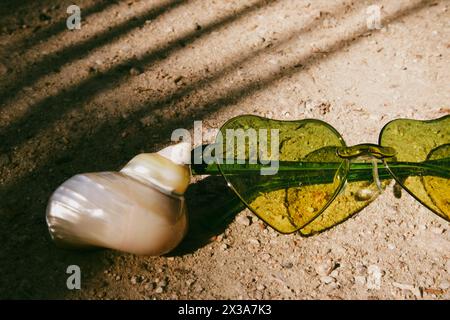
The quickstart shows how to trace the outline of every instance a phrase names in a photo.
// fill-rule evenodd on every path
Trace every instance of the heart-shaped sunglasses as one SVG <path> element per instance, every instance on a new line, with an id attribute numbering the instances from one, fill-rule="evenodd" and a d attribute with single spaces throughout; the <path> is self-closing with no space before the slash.
<path id="1" fill-rule="evenodd" d="M 230 187 L 248 208 L 277 231 L 287 233 L 298 231 L 303 235 L 308 236 L 328 229 L 344 221 L 371 203 L 390 182 L 394 178 L 396 182 L 393 190 L 398 194 L 400 186 L 433 212 L 450 222 L 450 115 L 428 121 L 401 119 L 394 120 L 385 125 L 379 136 L 379 144 L 362 144 L 348 147 L 338 131 L 323 121 L 310 119 L 295 121 L 274 120 L 251 115 L 243 115 L 231 119 L 222 126 L 214 144 L 194 149 L 191 170 L 194 175 L 222 174 Z"/>

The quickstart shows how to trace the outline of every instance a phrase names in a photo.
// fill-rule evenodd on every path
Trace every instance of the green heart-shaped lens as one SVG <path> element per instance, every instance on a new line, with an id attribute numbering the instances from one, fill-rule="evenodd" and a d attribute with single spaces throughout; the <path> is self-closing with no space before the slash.
<path id="1" fill-rule="evenodd" d="M 446 116 L 439 119 L 428 121 L 409 120 L 403 119 L 395 120 L 389 123 L 384 127 L 380 136 L 380 145 L 392 147 L 397 151 L 396 158 L 391 160 L 400 163 L 404 163 L 414 167 L 414 163 L 423 163 L 428 170 L 422 172 L 420 171 L 409 174 L 405 171 L 404 166 L 396 164 L 389 165 L 389 169 L 399 184 L 400 184 L 412 195 L 424 205 L 434 212 L 445 219 L 450 220 L 450 150 L 449 146 L 450 142 L 450 116 Z"/>
<path id="2" fill-rule="evenodd" d="M 221 151 L 215 153 L 219 168 L 228 183 L 249 209 L 275 229 L 283 233 L 293 232 L 303 227 L 319 215 L 332 201 L 343 184 L 346 169 L 344 160 L 336 156 L 336 148 L 346 144 L 336 130 L 326 123 L 316 120 L 282 121 L 246 115 L 231 119 L 222 127 L 216 140 L 216 145 L 221 146 Z"/>

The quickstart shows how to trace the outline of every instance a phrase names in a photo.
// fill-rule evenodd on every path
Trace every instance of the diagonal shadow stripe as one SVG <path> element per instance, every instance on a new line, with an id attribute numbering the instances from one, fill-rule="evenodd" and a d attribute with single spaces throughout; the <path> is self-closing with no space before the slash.
<path id="1" fill-rule="evenodd" d="M 0 95 L 0 100 L 5 104 L 12 100 L 23 88 L 31 85 L 44 76 L 50 73 L 54 70 L 58 70 L 64 65 L 76 59 L 81 59 L 89 54 L 92 49 L 108 44 L 112 40 L 141 26 L 148 20 L 154 20 L 160 15 L 168 11 L 172 10 L 186 2 L 186 0 L 176 0 L 154 8 L 143 14 L 130 20 L 125 21 L 112 29 L 104 32 L 84 41 L 71 46 L 66 47 L 33 63 L 31 67 L 24 71 L 20 79 L 8 79 L 15 85 L 6 88 Z"/>
<path id="2" fill-rule="evenodd" d="M 65 31 L 67 31 L 66 21 L 66 17 L 59 20 L 55 23 L 48 27 L 34 31 L 34 33 L 31 38 L 29 38 L 19 41 L 7 45 L 7 50 L 28 50 L 36 45 L 42 41 L 44 41 L 53 36 L 56 36 Z M 103 0 L 95 2 L 95 4 L 89 7 L 81 7 L 82 13 L 82 18 L 85 19 L 89 16 L 100 12 L 117 3 L 116 2 L 107 0 Z M 12 1 L 17 2 L 16 0 Z"/>

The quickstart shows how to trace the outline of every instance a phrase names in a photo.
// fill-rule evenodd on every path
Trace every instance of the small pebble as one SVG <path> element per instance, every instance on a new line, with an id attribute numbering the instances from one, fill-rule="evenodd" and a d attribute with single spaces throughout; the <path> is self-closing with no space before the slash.
<path id="1" fill-rule="evenodd" d="M 336 278 L 338 276 L 339 272 L 337 270 L 333 270 L 330 274 L 331 277 Z"/>
<path id="2" fill-rule="evenodd" d="M 329 287 L 333 289 L 336 289 L 340 287 L 339 283 L 335 282 L 331 282 L 333 283 L 328 284 Z"/>
<path id="3" fill-rule="evenodd" d="M 266 287 L 262 284 L 258 284 L 256 288 L 258 291 L 263 291 Z"/>
<path id="4" fill-rule="evenodd" d="M 159 287 L 162 287 L 163 288 L 167 286 L 167 281 L 165 280 L 163 280 L 159 282 Z"/>
<path id="5" fill-rule="evenodd" d="M 355 269 L 356 274 L 359 275 L 365 275 L 367 271 L 367 267 L 361 264 L 360 265 L 359 263 Z"/>
<path id="6" fill-rule="evenodd" d="M 328 259 L 316 267 L 316 269 L 315 269 L 318 275 L 323 276 L 328 276 L 331 272 L 333 268 L 333 263 L 331 259 Z"/>
<path id="7" fill-rule="evenodd" d="M 162 287 L 158 287 L 155 289 L 155 293 L 159 293 L 157 294 L 163 293 L 163 291 L 164 291 Z"/>
<path id="8" fill-rule="evenodd" d="M 362 276 L 355 276 L 354 279 L 354 281 L 356 285 L 360 285 L 363 286 L 366 282 L 366 277 Z"/>
<path id="9" fill-rule="evenodd" d="M 439 288 L 443 290 L 446 290 L 450 288 L 450 283 L 448 281 L 444 281 L 440 283 Z"/>
<path id="10" fill-rule="evenodd" d="M 181 76 L 179 76 L 174 79 L 175 84 L 178 84 L 182 81 L 183 77 Z"/>
<path id="11" fill-rule="evenodd" d="M 200 293 L 204 291 L 204 288 L 202 286 L 198 285 L 195 289 L 196 292 L 199 293 Z"/>
<path id="12" fill-rule="evenodd" d="M 249 218 L 249 217 L 242 215 L 241 215 L 236 218 L 236 222 L 242 225 L 249 226 L 251 223 L 250 219 Z"/>
<path id="13" fill-rule="evenodd" d="M 393 282 L 392 284 L 393 286 L 402 290 L 406 290 L 411 292 L 412 293 L 418 298 L 420 298 L 422 294 L 421 295 L 420 289 L 414 286 L 409 284 L 405 284 Z"/>
<path id="14" fill-rule="evenodd" d="M 323 276 L 319 278 L 321 279 L 320 280 L 322 283 L 329 284 L 335 281 L 335 279 L 333 277 L 329 276 Z"/>
<path id="15" fill-rule="evenodd" d="M 271 257 L 271 255 L 267 253 L 265 253 L 261 255 L 261 260 L 266 261 L 270 259 Z"/>
<path id="16" fill-rule="evenodd" d="M 194 279 L 188 279 L 187 281 L 186 279 L 186 284 L 188 287 L 192 285 L 195 281 Z"/>
<path id="17" fill-rule="evenodd" d="M 436 227 L 432 227 L 431 229 L 430 227 L 430 231 L 434 233 L 435 234 L 439 235 L 443 233 L 444 231 L 444 229 L 442 228 Z"/>
<path id="18" fill-rule="evenodd" d="M 152 283 L 147 283 L 146 285 L 145 283 L 144 289 L 147 290 L 153 290 L 154 287 Z"/>
<path id="19" fill-rule="evenodd" d="M 141 74 L 142 72 L 142 70 L 138 68 L 134 67 L 133 67 L 129 70 L 129 74 L 132 76 L 136 76 Z"/>

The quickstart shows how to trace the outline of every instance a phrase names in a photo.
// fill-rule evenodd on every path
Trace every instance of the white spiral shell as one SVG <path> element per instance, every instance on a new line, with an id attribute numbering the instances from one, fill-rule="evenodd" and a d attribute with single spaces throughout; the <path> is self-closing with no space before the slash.
<path id="1" fill-rule="evenodd" d="M 49 201 L 47 209 L 47 222 L 51 236 L 57 244 L 67 247 L 103 247 L 141 255 L 162 255 L 172 250 L 180 243 L 187 231 L 187 217 L 186 206 L 183 195 L 189 183 L 190 169 L 179 160 L 180 152 L 176 153 L 177 158 L 170 159 L 166 150 L 160 153 L 142 154 L 135 157 L 119 172 L 108 172 L 79 174 L 66 181 L 54 192 Z M 185 150 L 182 157 L 186 158 L 185 152 L 190 152 L 184 143 L 175 146 L 177 150 Z"/>

